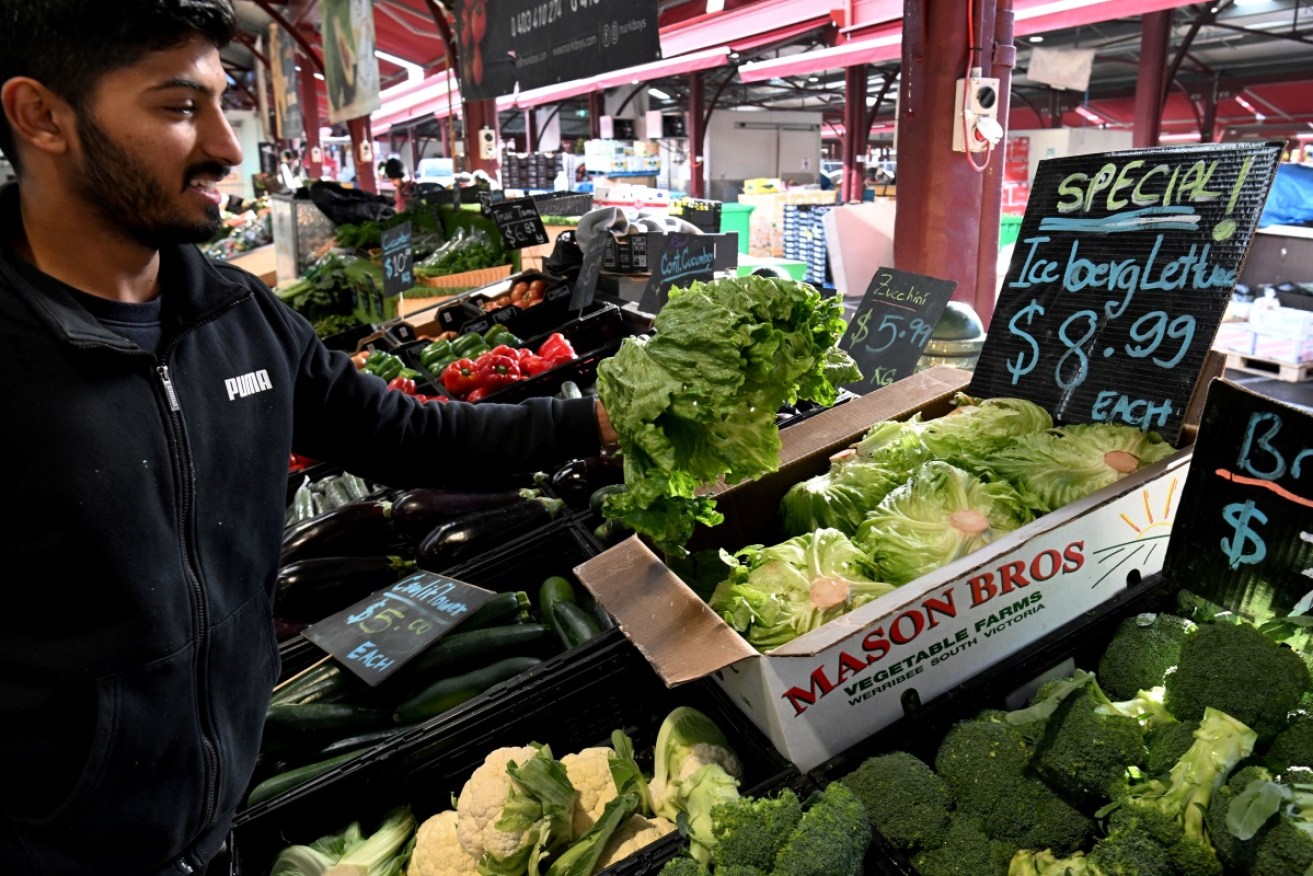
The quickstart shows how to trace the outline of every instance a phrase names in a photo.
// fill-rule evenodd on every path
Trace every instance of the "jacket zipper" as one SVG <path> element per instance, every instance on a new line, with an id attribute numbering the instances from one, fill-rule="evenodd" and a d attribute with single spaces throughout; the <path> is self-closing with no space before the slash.
<path id="1" fill-rule="evenodd" d="M 196 691 L 202 739 L 207 763 L 204 816 L 197 835 L 212 826 L 218 807 L 219 785 L 219 758 L 204 681 L 208 673 L 208 610 L 205 589 L 191 534 L 194 523 L 193 466 L 189 446 L 185 438 L 184 423 L 180 401 L 167 364 L 172 352 L 186 334 L 217 319 L 250 297 L 244 296 L 180 331 L 158 355 L 156 370 L 168 406 L 179 468 L 179 494 L 180 540 L 185 562 L 185 570 L 194 599 L 194 617 L 196 624 Z"/>

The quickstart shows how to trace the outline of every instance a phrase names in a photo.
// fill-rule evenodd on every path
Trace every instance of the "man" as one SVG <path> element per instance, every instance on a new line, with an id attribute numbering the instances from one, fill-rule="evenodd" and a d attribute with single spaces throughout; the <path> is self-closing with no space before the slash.
<path id="1" fill-rule="evenodd" d="M 592 403 L 540 401 L 519 406 L 422 405 L 354 369 L 346 356 L 326 350 L 306 324 L 249 274 L 202 260 L 193 244 L 211 238 L 218 222 L 219 182 L 242 156 L 219 105 L 228 81 L 217 51 L 233 34 L 230 0 L 0 0 L 0 150 L 16 164 L 17 182 L 0 191 L 0 342 L 13 358 L 0 383 L 0 457 L 6 461 L 10 524 L 0 529 L 0 565 L 5 571 L 0 619 L 0 751 L 6 792 L 0 805 L 0 874 L 183 874 L 203 871 L 223 845 L 251 773 L 277 662 L 270 598 L 280 549 L 287 459 L 291 451 L 336 462 L 367 478 L 398 484 L 442 483 L 467 473 L 517 464 L 528 470 L 596 451 L 613 433 Z"/>

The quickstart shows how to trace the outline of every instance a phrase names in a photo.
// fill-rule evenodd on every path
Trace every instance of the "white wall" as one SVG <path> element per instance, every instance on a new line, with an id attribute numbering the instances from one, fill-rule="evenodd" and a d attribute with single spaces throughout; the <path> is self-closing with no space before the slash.
<path id="1" fill-rule="evenodd" d="M 766 177 L 798 182 L 817 182 L 821 149 L 820 115 L 814 113 L 774 111 L 750 112 L 718 109 L 712 114 L 705 145 L 708 182 Z"/>
<path id="2" fill-rule="evenodd" d="M 1008 131 L 1008 137 L 1029 137 L 1029 179 L 1033 181 L 1039 163 L 1042 159 L 1129 149 L 1134 145 L 1132 131 L 1119 129 L 1083 128 L 1062 128 L 1025 129 Z"/>
<path id="3" fill-rule="evenodd" d="M 240 143 L 243 155 L 241 167 L 236 167 L 221 187 L 223 191 L 247 199 L 255 197 L 252 176 L 260 172 L 259 144 L 261 140 L 261 135 L 258 117 L 254 111 L 231 110 L 224 113 Z"/>

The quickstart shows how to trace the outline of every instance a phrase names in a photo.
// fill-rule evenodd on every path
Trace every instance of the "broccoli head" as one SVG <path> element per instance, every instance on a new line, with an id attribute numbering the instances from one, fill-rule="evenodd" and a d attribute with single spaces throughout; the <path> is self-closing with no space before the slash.
<path id="1" fill-rule="evenodd" d="M 1292 767 L 1313 767 L 1313 715 L 1301 714 L 1274 738 L 1266 754 L 1265 761 L 1269 768 L 1278 773 L 1284 772 Z"/>
<path id="2" fill-rule="evenodd" d="M 1296 876 L 1307 872 L 1313 865 L 1313 826 L 1308 822 L 1283 816 L 1262 838 L 1255 853 L 1253 865 L 1248 876 Z"/>
<path id="3" fill-rule="evenodd" d="M 1169 670 L 1178 664 L 1183 643 L 1187 632 L 1193 625 L 1189 620 L 1175 615 L 1163 613 L 1156 614 L 1149 613 L 1127 618 L 1121 622 L 1105 649 L 1097 666 L 1097 675 L 1104 690 L 1113 698 L 1125 700 L 1131 699 L 1140 691 L 1162 685 Z"/>
<path id="4" fill-rule="evenodd" d="M 1003 720 L 983 716 L 956 724 L 943 739 L 936 757 L 936 770 L 949 787 L 959 812 L 979 818 L 993 839 L 1012 844 L 1012 848 L 1049 848 L 1062 855 L 1080 848 L 1092 831 L 1093 821 L 1028 772 L 1031 750 L 1020 730 Z"/>
<path id="5" fill-rule="evenodd" d="M 1081 688 L 1064 699 L 1047 723 L 1045 733 L 1037 746 L 1031 761 L 1032 768 L 1049 786 L 1072 799 L 1096 805 L 1118 795 L 1125 787 L 1128 767 L 1142 767 L 1147 756 L 1143 729 L 1138 721 L 1117 711 L 1094 679 L 1090 678 Z"/>
<path id="6" fill-rule="evenodd" d="M 1137 844 L 1150 841 L 1160 847 L 1170 864 L 1171 872 L 1184 876 L 1220 876 L 1222 867 L 1209 840 L 1205 822 L 1211 800 L 1234 767 L 1252 752 L 1256 736 L 1252 730 L 1226 714 L 1208 708 L 1195 735 L 1195 742 L 1164 779 L 1152 779 L 1131 788 L 1116 804 L 1109 822 L 1108 839 L 1121 836 L 1121 841 Z"/>
<path id="7" fill-rule="evenodd" d="M 1226 865 L 1239 872 L 1248 873 L 1252 868 L 1254 856 L 1262 832 L 1242 840 L 1228 825 L 1228 820 L 1240 818 L 1240 809 L 1231 814 L 1232 804 L 1245 790 L 1251 782 L 1272 782 L 1272 774 L 1263 766 L 1251 765 L 1235 771 L 1226 782 L 1214 795 L 1208 807 L 1207 820 L 1208 833 L 1218 858 Z"/>
<path id="8" fill-rule="evenodd" d="M 891 845 L 897 848 L 912 851 L 935 846 L 942 842 L 949 823 L 953 799 L 946 783 L 927 764 L 907 752 L 897 752 L 870 758 L 841 780 L 864 805 L 874 829 Z"/>
<path id="9" fill-rule="evenodd" d="M 775 798 L 759 798 L 741 797 L 733 801 L 717 804 L 712 810 L 712 832 L 715 842 L 711 849 L 711 861 L 717 873 L 726 874 L 736 867 L 750 868 L 763 872 L 770 871 L 779 852 L 802 818 L 802 805 L 795 793 L 786 788 Z"/>
<path id="10" fill-rule="evenodd" d="M 913 859 L 913 864 L 920 876 L 1007 876 L 1014 849 L 1010 844 L 992 839 L 987 835 L 979 819 L 958 813 L 952 818 L 939 846 L 919 853 Z"/>
<path id="11" fill-rule="evenodd" d="M 775 861 L 773 876 L 861 876 L 866 852 L 871 836 L 870 821 L 863 805 L 848 787 L 839 782 L 832 782 L 809 806 L 798 825 L 789 836 Z"/>
<path id="12" fill-rule="evenodd" d="M 1166 774 L 1194 743 L 1194 734 L 1200 724 L 1196 721 L 1165 724 L 1151 729 L 1145 737 L 1147 755 L 1144 765 L 1144 771 L 1151 777 Z"/>
<path id="13" fill-rule="evenodd" d="M 659 876 L 710 876 L 709 872 L 701 863 L 690 857 L 681 856 L 668 860 L 659 872 Z"/>
<path id="14" fill-rule="evenodd" d="M 1260 739 L 1270 739 L 1287 726 L 1289 716 L 1311 684 L 1309 673 L 1302 660 L 1294 651 L 1271 640 L 1247 623 L 1212 622 L 1200 625 L 1186 637 L 1176 671 L 1167 675 L 1165 705 L 1181 721 L 1198 721 L 1209 707 L 1223 712 L 1253 729 Z"/>

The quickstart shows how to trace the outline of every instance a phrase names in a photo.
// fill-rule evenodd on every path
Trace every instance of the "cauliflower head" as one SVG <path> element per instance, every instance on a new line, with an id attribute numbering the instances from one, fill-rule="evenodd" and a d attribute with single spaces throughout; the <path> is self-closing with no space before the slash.
<path id="1" fill-rule="evenodd" d="M 478 859 L 468 853 L 460 843 L 457 833 L 458 815 L 455 810 L 447 810 L 428 818 L 418 829 L 415 844 L 405 876 L 478 876 Z"/>
<path id="2" fill-rule="evenodd" d="M 645 847 L 676 830 L 676 824 L 663 817 L 657 816 L 650 819 L 636 814 L 631 816 L 609 840 L 602 857 L 596 869 L 600 871 L 612 866 Z"/>
<path id="3" fill-rule="evenodd" d="M 575 754 L 568 754 L 562 757 L 561 761 L 571 782 L 578 794 L 572 822 L 572 834 L 576 839 L 589 830 L 602 814 L 608 802 L 616 797 L 617 793 L 610 766 L 613 753 L 610 748 L 595 747 L 585 749 Z"/>
<path id="4" fill-rule="evenodd" d="M 489 754 L 464 785 L 457 801 L 457 833 L 460 844 L 467 854 L 477 860 L 487 851 L 500 859 L 510 857 L 520 850 L 528 840 L 527 831 L 501 831 L 495 827 L 511 789 L 511 780 L 507 772 L 507 765 L 513 761 L 521 765 L 538 753 L 532 746 L 498 748 Z"/>

